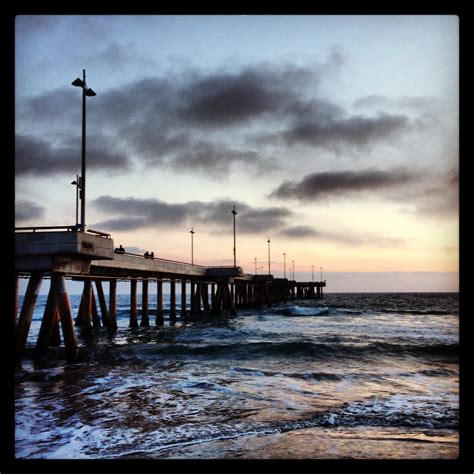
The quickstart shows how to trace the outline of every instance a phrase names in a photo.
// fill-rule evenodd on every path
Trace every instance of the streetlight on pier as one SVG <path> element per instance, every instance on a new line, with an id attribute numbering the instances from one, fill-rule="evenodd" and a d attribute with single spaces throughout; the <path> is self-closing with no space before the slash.
<path id="1" fill-rule="evenodd" d="M 237 213 L 235 210 L 235 204 L 233 207 L 233 210 L 231 211 L 233 215 L 233 243 L 234 243 L 233 247 L 234 265 L 234 269 L 236 266 L 236 234 L 235 221 L 235 217 Z"/>
<path id="2" fill-rule="evenodd" d="M 321 271 L 320 275 L 321 281 L 320 279 L 321 283 L 323 281 L 322 276 L 322 267 L 320 267 L 320 273 Z"/>
<path id="3" fill-rule="evenodd" d="M 78 216 L 78 207 L 79 195 L 80 183 L 80 179 L 78 175 L 76 175 L 76 180 L 75 180 L 69 184 L 77 186 L 76 187 L 76 229 L 78 226 L 79 221 Z"/>
<path id="4" fill-rule="evenodd" d="M 257 271 L 257 259 L 255 256 L 254 260 L 255 266 L 255 274 L 259 273 Z"/>
<path id="5" fill-rule="evenodd" d="M 295 280 L 295 271 L 294 271 L 295 269 L 294 264 L 294 260 L 292 260 L 293 277 L 293 280 Z"/>
<path id="6" fill-rule="evenodd" d="M 269 237 L 267 241 L 268 245 L 268 272 L 269 276 L 271 274 L 270 261 L 270 239 Z"/>
<path id="7" fill-rule="evenodd" d="M 86 226 L 85 221 L 86 184 L 86 97 L 92 97 L 97 95 L 92 89 L 88 88 L 87 89 L 85 68 L 83 70 L 83 79 L 77 78 L 72 82 L 72 85 L 82 88 L 82 141 L 81 164 L 81 175 L 80 179 L 81 189 L 80 193 L 81 203 L 81 230 L 84 231 Z"/>
<path id="8" fill-rule="evenodd" d="M 192 266 L 194 264 L 193 255 L 193 237 L 195 232 L 192 227 L 190 231 L 191 237 L 191 262 Z"/>
<path id="9" fill-rule="evenodd" d="M 284 277 L 286 280 L 286 253 L 283 253 L 284 259 Z"/>
<path id="10" fill-rule="evenodd" d="M 314 282 L 314 265 L 311 266 L 312 270 L 312 282 Z"/>

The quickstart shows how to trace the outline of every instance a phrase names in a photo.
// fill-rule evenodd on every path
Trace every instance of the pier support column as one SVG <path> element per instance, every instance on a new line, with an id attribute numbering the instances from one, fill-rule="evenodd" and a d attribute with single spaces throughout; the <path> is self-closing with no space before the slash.
<path id="1" fill-rule="evenodd" d="M 107 327 L 109 323 L 109 319 L 107 307 L 104 293 L 102 285 L 102 282 L 99 280 L 95 280 L 95 284 L 101 312 L 102 319 L 102 323 L 104 327 Z"/>
<path id="2" fill-rule="evenodd" d="M 19 357 L 24 351 L 31 322 L 36 302 L 43 278 L 43 272 L 32 272 L 29 281 L 21 310 L 16 332 L 16 353 Z"/>
<path id="3" fill-rule="evenodd" d="M 96 302 L 95 293 L 93 289 L 92 282 L 91 280 L 91 310 L 93 325 L 94 328 L 100 327 L 101 325 L 97 306 Z"/>
<path id="4" fill-rule="evenodd" d="M 137 280 L 135 279 L 131 279 L 130 282 L 130 288 L 131 292 L 130 301 L 130 318 L 129 327 L 133 327 L 134 328 L 138 327 L 137 316 Z"/>
<path id="5" fill-rule="evenodd" d="M 52 347 L 58 347 L 61 345 L 60 324 L 59 308 L 56 306 L 55 317 L 55 321 L 53 325 L 53 328 L 49 345 Z"/>
<path id="6" fill-rule="evenodd" d="M 117 279 L 112 279 L 109 283 L 109 303 L 108 326 L 109 329 L 117 329 Z"/>
<path id="7" fill-rule="evenodd" d="M 196 314 L 200 314 L 202 312 L 201 305 L 201 283 L 196 283 L 196 288 L 194 297 L 195 301 L 195 308 Z"/>
<path id="8" fill-rule="evenodd" d="M 185 318 L 187 316 L 186 301 L 186 280 L 184 279 L 182 280 L 181 281 L 181 312 L 180 314 L 181 318 Z"/>
<path id="9" fill-rule="evenodd" d="M 218 282 L 216 291 L 212 300 L 212 307 L 211 311 L 213 315 L 219 315 L 221 311 L 222 300 L 223 286 L 220 282 L 219 284 Z"/>
<path id="10" fill-rule="evenodd" d="M 49 347 L 53 332 L 53 328 L 56 322 L 57 306 L 55 291 L 52 284 L 49 291 L 45 308 L 39 332 L 35 349 L 35 357 L 41 357 L 46 355 Z"/>
<path id="11" fill-rule="evenodd" d="M 176 319 L 176 299 L 175 280 L 173 279 L 171 280 L 170 281 L 170 320 L 175 321 Z"/>
<path id="12" fill-rule="evenodd" d="M 208 285 L 207 283 L 203 283 L 201 286 L 201 294 L 203 303 L 203 307 L 204 311 L 210 311 L 209 298 L 208 289 Z"/>
<path id="13" fill-rule="evenodd" d="M 271 307 L 271 299 L 269 289 L 269 285 L 267 284 L 266 283 L 264 287 L 265 295 L 265 299 L 268 307 Z"/>
<path id="14" fill-rule="evenodd" d="M 157 312 L 155 324 L 158 326 L 163 326 L 164 322 L 163 315 L 163 281 L 161 280 L 157 280 Z"/>
<path id="15" fill-rule="evenodd" d="M 143 327 L 148 327 L 149 325 L 148 294 L 148 279 L 144 278 L 142 280 L 142 312 L 140 326 Z"/>
<path id="16" fill-rule="evenodd" d="M 230 288 L 229 289 L 230 284 L 226 283 L 224 285 L 223 283 L 224 295 L 226 306 L 231 316 L 235 316 L 237 314 L 235 309 L 234 302 Z"/>
<path id="17" fill-rule="evenodd" d="M 196 311 L 195 292 L 195 284 L 196 283 L 192 282 L 190 284 L 190 316 L 194 316 L 196 315 Z"/>
<path id="18" fill-rule="evenodd" d="M 82 302 L 82 308 L 81 315 L 82 317 L 81 334 L 84 335 L 90 334 L 92 329 L 91 326 L 92 302 L 91 293 L 91 281 L 87 278 L 84 282 Z"/>
<path id="19" fill-rule="evenodd" d="M 77 360 L 79 353 L 71 310 L 68 296 L 66 286 L 64 275 L 60 273 L 54 272 L 51 278 L 51 284 L 53 285 L 57 303 L 59 310 L 60 319 L 63 335 L 67 360 L 72 362 Z"/>

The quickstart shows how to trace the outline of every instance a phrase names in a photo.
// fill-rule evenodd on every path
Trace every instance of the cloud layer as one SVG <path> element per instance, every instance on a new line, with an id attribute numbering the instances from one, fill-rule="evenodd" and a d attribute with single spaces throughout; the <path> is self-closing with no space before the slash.
<path id="1" fill-rule="evenodd" d="M 415 173 L 402 169 L 384 171 L 371 169 L 370 170 L 352 171 L 342 171 L 314 173 L 307 175 L 300 181 L 285 181 L 269 195 L 271 197 L 282 199 L 295 199 L 303 201 L 317 200 L 321 198 L 336 197 L 344 196 L 348 194 L 377 191 L 381 189 L 385 190 L 394 187 L 399 187 L 413 181 L 416 177 Z"/>
<path id="2" fill-rule="evenodd" d="M 44 207 L 41 206 L 34 202 L 27 200 L 18 200 L 15 205 L 15 221 L 19 223 L 33 219 L 39 219 L 44 215 L 45 211 Z"/>
<path id="3" fill-rule="evenodd" d="M 189 70 L 173 76 L 144 78 L 103 92 L 97 84 L 97 96 L 88 100 L 88 154 L 97 169 L 125 171 L 130 167 L 130 157 L 143 166 L 163 166 L 178 167 L 184 171 L 226 176 L 237 166 L 252 170 L 264 168 L 270 158 L 268 147 L 290 152 L 295 147 L 314 149 L 337 150 L 369 147 L 379 142 L 388 142 L 400 134 L 410 131 L 413 125 L 411 119 L 399 112 L 395 114 L 382 111 L 369 115 L 354 114 L 320 92 L 320 84 L 329 71 L 339 68 L 341 61 L 332 61 L 303 67 L 292 64 L 251 64 L 232 71 L 209 71 Z M 80 115 L 80 101 L 76 90 L 70 87 L 47 92 L 21 101 L 17 107 L 19 129 L 16 150 L 17 174 L 71 172 L 74 157 L 80 153 L 79 131 Z M 105 51 L 108 57 L 122 56 L 123 51 L 111 44 Z M 53 133 L 44 133 L 53 126 Z M 100 145 L 94 148 L 94 141 Z"/>
<path id="4" fill-rule="evenodd" d="M 280 226 L 284 226 L 286 219 L 293 215 L 288 209 L 281 207 L 252 207 L 245 203 L 228 200 L 218 200 L 209 203 L 197 201 L 192 201 L 182 204 L 168 203 L 155 199 L 140 199 L 131 197 L 123 198 L 117 198 L 110 196 L 102 196 L 93 200 L 92 205 L 101 212 L 115 217 L 94 224 L 94 226 L 104 228 L 108 230 L 134 230 L 142 228 L 156 228 L 166 226 L 187 225 L 196 227 L 200 222 L 208 231 L 232 232 L 232 211 L 234 204 L 238 213 L 236 222 L 239 232 L 246 233 L 262 232 Z"/>
<path id="5" fill-rule="evenodd" d="M 133 231 L 141 229 L 152 229 L 175 228 L 179 226 L 192 226 L 197 230 L 210 233 L 233 233 L 233 224 L 231 212 L 234 204 L 237 212 L 236 221 L 237 232 L 244 235 L 259 234 L 273 235 L 294 240 L 315 240 L 325 243 L 330 243 L 346 247 L 369 246 L 384 247 L 399 246 L 405 243 L 402 239 L 385 237 L 373 234 L 362 234 L 357 231 L 347 231 L 339 233 L 322 229 L 316 229 L 307 225 L 291 225 L 291 221 L 296 215 L 286 207 L 253 207 L 245 203 L 223 199 L 212 202 L 191 201 L 186 203 L 168 203 L 155 199 L 119 198 L 104 195 L 91 202 L 95 209 L 102 213 L 113 217 L 93 224 L 93 227 L 108 231 Z"/>

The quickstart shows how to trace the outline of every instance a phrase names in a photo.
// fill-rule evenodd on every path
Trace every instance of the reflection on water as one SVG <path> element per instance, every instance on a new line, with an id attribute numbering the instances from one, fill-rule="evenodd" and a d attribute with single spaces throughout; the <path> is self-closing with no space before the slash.
<path id="1" fill-rule="evenodd" d="M 422 295 L 329 295 L 322 301 L 298 301 L 266 309 L 240 311 L 238 317 L 202 318 L 170 326 L 128 329 L 128 313 L 123 310 L 116 334 L 100 327 L 88 341 L 81 339 L 81 362 L 69 365 L 64 362 L 62 348 L 54 348 L 46 358 L 36 361 L 26 356 L 16 371 L 16 453 L 18 458 L 218 458 L 456 458 L 458 450 L 458 332 L 457 295 L 430 296 Z M 37 312 L 29 342 L 33 345 L 41 314 Z"/>

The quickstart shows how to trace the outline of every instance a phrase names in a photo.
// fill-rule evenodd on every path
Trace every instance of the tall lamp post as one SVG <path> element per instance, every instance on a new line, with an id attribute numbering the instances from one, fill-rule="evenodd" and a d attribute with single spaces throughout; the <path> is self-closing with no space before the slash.
<path id="1" fill-rule="evenodd" d="M 286 253 L 283 253 L 284 259 L 284 277 L 286 280 Z"/>
<path id="2" fill-rule="evenodd" d="M 97 95 L 92 89 L 88 88 L 87 89 L 85 68 L 83 70 L 83 79 L 77 78 L 72 82 L 72 85 L 82 88 L 82 141 L 81 164 L 81 175 L 80 179 L 81 187 L 80 195 L 81 201 L 81 230 L 84 231 L 86 226 L 85 221 L 85 212 L 86 190 L 86 97 L 92 97 Z"/>
<path id="3" fill-rule="evenodd" d="M 259 273 L 257 271 L 257 259 L 255 256 L 254 260 L 255 266 L 255 274 Z"/>
<path id="4" fill-rule="evenodd" d="M 320 275 L 321 281 L 320 279 L 321 283 L 323 281 L 322 276 L 322 267 L 320 267 L 320 273 L 321 271 Z"/>
<path id="5" fill-rule="evenodd" d="M 294 260 L 292 260 L 293 277 L 293 280 L 295 280 L 295 273 Z"/>
<path id="6" fill-rule="evenodd" d="M 235 221 L 235 217 L 237 213 L 235 210 L 235 204 L 233 207 L 233 210 L 231 211 L 233 215 L 233 247 L 234 265 L 234 269 L 236 266 L 236 234 Z"/>
<path id="7" fill-rule="evenodd" d="M 191 231 L 190 229 L 191 239 L 191 263 L 193 266 L 193 236 L 195 232 L 192 227 Z"/>
<path id="8" fill-rule="evenodd" d="M 270 239 L 269 237 L 267 241 L 268 245 L 268 272 L 269 276 L 271 274 L 270 261 Z"/>
<path id="9" fill-rule="evenodd" d="M 311 266 L 312 270 L 312 280 L 314 283 L 314 265 Z"/>

